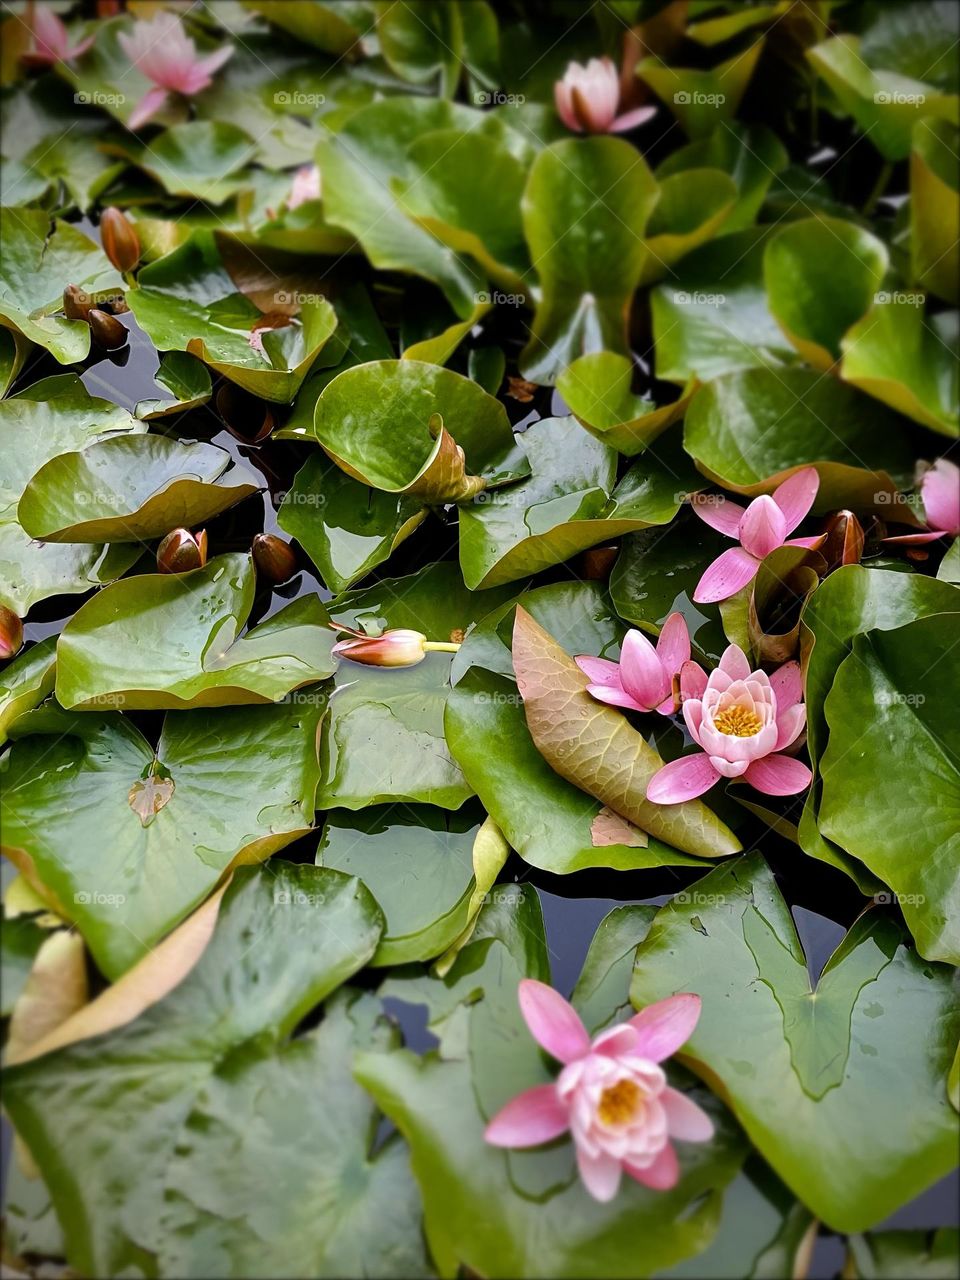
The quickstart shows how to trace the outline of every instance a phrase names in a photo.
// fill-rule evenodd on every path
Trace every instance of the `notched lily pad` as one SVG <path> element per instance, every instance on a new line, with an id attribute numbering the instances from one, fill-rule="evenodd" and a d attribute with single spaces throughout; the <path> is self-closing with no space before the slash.
<path id="1" fill-rule="evenodd" d="M 593 435 L 630 458 L 640 453 L 667 428 L 681 418 L 692 393 L 692 387 L 674 402 L 658 407 L 655 402 L 631 391 L 633 364 L 629 358 L 610 352 L 599 352 L 580 357 L 564 370 L 557 380 L 557 389 L 580 424 Z"/>

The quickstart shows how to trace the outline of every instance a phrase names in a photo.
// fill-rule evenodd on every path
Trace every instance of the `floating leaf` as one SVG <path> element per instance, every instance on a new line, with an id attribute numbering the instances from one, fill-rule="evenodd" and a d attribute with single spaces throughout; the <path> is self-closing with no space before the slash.
<path id="1" fill-rule="evenodd" d="M 657 167 L 656 174 L 658 181 L 688 170 L 706 167 L 723 171 L 733 179 L 738 194 L 735 206 L 723 223 L 724 235 L 751 225 L 755 219 L 771 181 L 787 165 L 788 153 L 776 135 L 766 126 L 735 122 L 722 125 L 712 133 L 673 152 Z"/>
<path id="2" fill-rule="evenodd" d="M 49 637 L 23 651 L 11 662 L 4 667 L 0 681 L 0 746 L 7 740 L 8 732 L 18 718 L 38 705 L 53 689 L 55 674 L 55 655 L 56 637 Z"/>
<path id="3" fill-rule="evenodd" d="M 752 76 L 764 42 L 762 37 L 744 50 L 712 68 L 702 69 L 671 67 L 656 57 L 644 58 L 636 68 L 637 75 L 647 83 L 677 118 L 689 137 L 695 139 L 709 136 L 720 122 L 729 121 L 735 114 Z"/>
<path id="4" fill-rule="evenodd" d="M 920 286 L 955 304 L 960 303 L 960 194 L 954 161 L 960 144 L 960 131 L 946 120 L 920 120 L 914 125 L 910 158 L 910 243 L 912 276 Z"/>
<path id="5" fill-rule="evenodd" d="M 259 14 L 298 40 L 334 56 L 344 55 L 356 44 L 369 22 L 369 17 L 356 6 L 329 3 L 325 0 L 241 0 L 242 7 Z"/>
<path id="6" fill-rule="evenodd" d="M 192 355 L 175 351 L 163 353 L 154 381 L 158 395 L 154 398 L 140 400 L 135 407 L 135 416 L 144 420 L 151 420 L 190 410 L 206 403 L 212 392 L 210 375 L 206 366 Z"/>
<path id="7" fill-rule="evenodd" d="M 575 360 L 558 378 L 556 388 L 580 424 L 600 440 L 628 456 L 639 454 L 669 426 L 681 418 L 689 399 L 689 394 L 683 394 L 674 402 L 658 407 L 655 402 L 631 392 L 633 365 L 629 358 L 610 352 L 598 352 Z"/>
<path id="8" fill-rule="evenodd" d="M 960 1233 L 956 1228 L 942 1227 L 935 1230 L 889 1230 L 849 1236 L 848 1241 L 848 1254 L 844 1272 L 853 1280 L 897 1280 L 905 1275 L 916 1280 L 951 1280 L 956 1273 L 956 1260 L 960 1244 Z"/>
<path id="9" fill-rule="evenodd" d="M 645 228 L 648 255 L 640 283 L 647 283 L 670 273 L 671 266 L 687 254 L 714 237 L 730 218 L 737 200 L 737 188 L 731 177 L 720 170 L 708 168 L 686 169 L 659 179 L 659 198 Z"/>
<path id="10" fill-rule="evenodd" d="M 171 195 L 188 197 L 218 206 L 242 189 L 247 177 L 240 170 L 254 158 L 255 143 L 243 129 L 228 121 L 195 120 L 168 128 L 146 146 L 129 143 L 115 150 L 151 176 Z"/>

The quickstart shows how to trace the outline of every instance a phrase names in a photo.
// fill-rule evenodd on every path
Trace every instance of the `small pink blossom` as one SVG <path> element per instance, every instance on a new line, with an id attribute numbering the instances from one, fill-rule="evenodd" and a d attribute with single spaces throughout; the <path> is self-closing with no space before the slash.
<path id="1" fill-rule="evenodd" d="M 307 201 L 319 199 L 321 194 L 320 170 L 316 164 L 307 164 L 299 168 L 294 176 L 287 202 L 287 208 L 291 211 Z"/>
<path id="2" fill-rule="evenodd" d="M 349 638 L 336 642 L 332 648 L 332 653 L 339 658 L 344 658 L 361 664 L 389 667 L 412 666 L 422 661 L 426 654 L 428 646 L 426 636 L 414 630 L 401 628 L 387 630 L 377 637 L 336 624 L 333 629 L 348 632 Z"/>
<path id="3" fill-rule="evenodd" d="M 921 495 L 928 527 L 927 531 L 908 534 L 885 539 L 886 543 L 917 544 L 933 541 L 945 536 L 960 536 L 960 467 L 948 459 L 940 458 L 925 473 L 921 481 Z"/>
<path id="4" fill-rule="evenodd" d="M 739 540 L 740 546 L 724 551 L 703 573 L 693 596 L 696 603 L 713 603 L 730 597 L 754 579 L 763 559 L 781 546 L 816 548 L 823 541 L 823 535 L 810 538 L 786 539 L 811 509 L 820 485 L 815 467 L 807 467 L 797 472 L 777 487 L 773 494 L 757 497 L 745 508 L 724 497 L 697 495 L 692 499 L 693 510 L 704 522 L 725 535 Z"/>
<path id="5" fill-rule="evenodd" d="M 194 42 L 186 33 L 177 16 L 162 10 L 152 20 L 138 20 L 130 33 L 119 34 L 118 41 L 123 50 L 144 76 L 155 84 L 136 105 L 129 121 L 129 128 L 136 129 L 153 117 L 166 103 L 171 91 L 190 97 L 210 86 L 213 74 L 232 56 L 233 48 L 227 45 L 204 57 L 199 57 Z"/>
<path id="6" fill-rule="evenodd" d="M 562 78 L 555 83 L 554 90 L 556 108 L 561 119 L 568 128 L 579 133 L 603 133 L 627 131 L 643 123 L 657 113 L 654 106 L 644 106 L 618 116 L 617 112 L 620 100 L 620 83 L 617 71 L 610 57 L 591 58 L 585 66 L 574 61 L 570 61 Z"/>
<path id="7" fill-rule="evenodd" d="M 713 1122 L 689 1097 L 668 1085 L 660 1063 L 678 1050 L 692 1034 L 700 1015 L 701 1001 L 698 995 L 682 993 L 648 1006 L 628 1021 L 609 1028 L 591 1040 L 577 1012 L 556 990 L 539 981 L 525 979 L 519 985 L 520 1008 L 531 1033 L 545 1051 L 565 1065 L 556 1082 L 529 1089 L 509 1102 L 489 1123 L 484 1136 L 491 1145 L 510 1148 L 531 1147 L 550 1141 L 569 1130 L 575 1144 L 579 1171 L 586 1189 L 597 1201 L 609 1201 L 616 1195 L 623 1172 L 654 1190 L 670 1190 L 679 1180 L 679 1165 L 671 1139 L 704 1143 L 714 1135 Z"/>
<path id="8" fill-rule="evenodd" d="M 671 715 L 679 709 L 681 692 L 681 675 L 686 669 L 685 682 L 697 664 L 690 662 L 691 648 L 687 626 L 682 614 L 675 612 L 668 617 L 662 628 L 655 647 L 641 631 L 633 629 L 627 632 L 622 645 L 619 663 L 585 655 L 576 657 L 575 662 L 589 678 L 588 692 L 599 701 L 639 712 L 657 711 L 664 715 Z"/>
<path id="9" fill-rule="evenodd" d="M 812 779 L 809 767 L 783 752 L 795 744 L 805 728 L 805 708 L 802 702 L 802 680 L 798 662 L 787 662 L 769 677 L 761 670 L 751 672 L 747 657 L 736 644 L 727 647 L 717 668 L 709 676 L 698 695 L 685 698 L 681 709 L 690 734 L 703 751 L 667 763 L 652 776 L 645 795 L 653 803 L 674 804 L 700 796 L 722 778 L 743 778 L 758 790 L 771 795 L 792 795 L 805 789 Z"/>
<path id="10" fill-rule="evenodd" d="M 23 60 L 28 66 L 36 68 L 50 66 L 60 62 L 69 62 L 80 56 L 92 46 L 94 39 L 92 35 L 74 46 L 70 45 L 69 36 L 66 26 L 46 3 L 34 7 L 28 21 L 32 35 L 32 48 L 23 55 Z"/>

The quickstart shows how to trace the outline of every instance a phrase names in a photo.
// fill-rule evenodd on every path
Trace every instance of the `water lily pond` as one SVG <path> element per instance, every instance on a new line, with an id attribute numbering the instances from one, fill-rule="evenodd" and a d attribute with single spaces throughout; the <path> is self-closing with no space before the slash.
<path id="1" fill-rule="evenodd" d="M 0 785 L 5 1275 L 155 1280 L 458 1277 L 509 1280 L 959 1280 L 960 1102 L 960 409 L 958 405 L 960 7 L 945 0 L 5 0 L 0 11 Z"/>

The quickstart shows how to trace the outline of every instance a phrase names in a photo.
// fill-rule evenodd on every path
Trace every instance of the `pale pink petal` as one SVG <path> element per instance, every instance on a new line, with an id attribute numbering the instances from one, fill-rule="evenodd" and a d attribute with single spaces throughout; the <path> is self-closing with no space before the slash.
<path id="1" fill-rule="evenodd" d="M 751 672 L 750 664 L 743 650 L 737 644 L 731 644 L 725 649 L 717 668 L 733 681 L 747 680 Z"/>
<path id="2" fill-rule="evenodd" d="M 931 528 L 954 534 L 960 533 L 960 468 L 949 460 L 941 458 L 925 473 L 921 482 L 921 494 L 927 521 Z"/>
<path id="3" fill-rule="evenodd" d="M 700 745 L 700 732 L 703 714 L 703 706 L 701 698 L 691 697 L 684 697 L 681 706 L 682 712 L 688 731 L 696 742 Z"/>
<path id="4" fill-rule="evenodd" d="M 160 87 L 154 87 L 147 92 L 134 109 L 128 121 L 128 127 L 132 130 L 136 130 L 152 118 L 166 103 L 168 95 L 166 90 Z"/>
<path id="5" fill-rule="evenodd" d="M 645 714 L 651 709 L 637 701 L 621 687 L 588 684 L 587 690 L 596 700 L 611 705 Z"/>
<path id="6" fill-rule="evenodd" d="M 619 669 L 619 664 L 613 661 L 587 655 L 575 656 L 576 665 L 588 676 L 592 684 L 615 688 L 621 688 Z"/>
<path id="7" fill-rule="evenodd" d="M 812 536 L 786 540 L 782 545 L 793 547 L 799 547 L 809 549 L 815 549 L 819 548 L 826 538 L 826 534 Z"/>
<path id="8" fill-rule="evenodd" d="M 665 765 L 653 775 L 647 787 L 646 798 L 656 804 L 674 804 L 698 797 L 714 785 L 720 775 L 705 753 L 696 753 L 673 761 Z"/>
<path id="9" fill-rule="evenodd" d="M 642 106 L 615 118 L 609 128 L 609 132 L 624 132 L 640 126 L 655 115 L 657 111 L 656 106 Z"/>
<path id="10" fill-rule="evenodd" d="M 766 794 L 781 796 L 796 794 L 806 789 L 813 778 L 810 769 L 800 761 L 784 755 L 770 755 L 761 759 L 753 761 L 744 774 L 745 780 L 758 790 Z"/>
<path id="11" fill-rule="evenodd" d="M 671 1138 L 695 1142 L 702 1142 L 710 1140 L 715 1132 L 713 1122 L 698 1104 L 681 1092 L 667 1085 L 658 1098 L 667 1115 L 668 1127 Z"/>
<path id="12" fill-rule="evenodd" d="M 683 701 L 689 698 L 700 699 L 707 686 L 708 677 L 700 664 L 695 661 L 684 662 L 681 671 L 681 697 Z"/>
<path id="13" fill-rule="evenodd" d="M 946 529 L 930 531 L 884 538 L 883 543 L 888 544 L 917 545 L 935 541 L 947 535 Z"/>
<path id="14" fill-rule="evenodd" d="M 672 691 L 655 709 L 657 713 L 666 716 L 673 716 L 679 708 L 679 697 Z"/>
<path id="15" fill-rule="evenodd" d="M 578 1168 L 582 1182 L 589 1193 L 596 1201 L 609 1202 L 616 1195 L 621 1179 L 621 1163 L 613 1157 L 600 1152 L 595 1158 L 587 1154 L 583 1148 L 578 1146 L 577 1151 Z"/>
<path id="16" fill-rule="evenodd" d="M 620 681 L 625 690 L 646 708 L 654 708 L 670 693 L 670 682 L 655 648 L 647 636 L 635 629 L 631 629 L 624 638 L 621 648 L 620 667 Z"/>
<path id="17" fill-rule="evenodd" d="M 565 1132 L 569 1126 L 568 1109 L 559 1101 L 555 1084 L 544 1084 L 525 1091 L 506 1104 L 487 1125 L 484 1136 L 486 1141 L 495 1146 L 511 1148 L 535 1146 L 549 1141 Z"/>
<path id="18" fill-rule="evenodd" d="M 584 132 L 575 114 L 570 86 L 564 79 L 555 83 L 554 89 L 555 103 L 558 114 L 566 127 L 579 133 Z"/>
<path id="19" fill-rule="evenodd" d="M 674 1148 L 668 1143 L 649 1166 L 641 1168 L 624 1161 L 624 1170 L 637 1181 L 652 1189 L 664 1191 L 673 1188 L 679 1179 L 679 1164 Z"/>
<path id="20" fill-rule="evenodd" d="M 769 495 L 762 495 L 751 502 L 740 523 L 739 532 L 742 547 L 752 555 L 762 559 L 782 544 L 787 531 L 785 517 L 777 504 Z"/>
<path id="21" fill-rule="evenodd" d="M 628 1022 L 607 1029 L 596 1036 L 592 1044 L 592 1051 L 614 1057 L 626 1054 L 636 1053 L 638 1049 L 638 1031 Z"/>
<path id="22" fill-rule="evenodd" d="M 656 652 L 666 673 L 671 676 L 681 671 L 684 663 L 690 660 L 691 648 L 687 624 L 681 612 L 674 612 L 668 616 L 661 630 L 656 646 Z"/>
<path id="23" fill-rule="evenodd" d="M 701 578 L 693 596 L 694 603 L 714 603 L 728 598 L 752 581 L 759 569 L 760 561 L 739 546 L 723 552 L 707 569 Z"/>
<path id="24" fill-rule="evenodd" d="M 786 532 L 792 532 L 809 512 L 813 505 L 819 488 L 819 477 L 815 467 L 808 467 L 799 471 L 780 484 L 774 492 L 773 499 L 785 518 Z"/>
<path id="25" fill-rule="evenodd" d="M 233 46 L 225 45 L 199 60 L 198 64 L 206 76 L 211 77 L 230 59 L 234 52 Z"/>
<path id="26" fill-rule="evenodd" d="M 53 62 L 65 59 L 68 49 L 68 34 L 65 25 L 47 4 L 43 3 L 34 8 L 32 26 L 37 52 L 50 57 Z"/>
<path id="27" fill-rule="evenodd" d="M 777 716 L 777 736 L 774 751 L 783 751 L 794 743 L 805 727 L 806 710 L 802 703 L 797 703 L 787 708 Z"/>
<path id="28" fill-rule="evenodd" d="M 729 537 L 738 539 L 740 522 L 745 514 L 745 508 L 727 498 L 720 496 L 697 494 L 692 497 L 691 502 L 692 508 L 699 518 L 716 530 Z"/>
<path id="29" fill-rule="evenodd" d="M 770 684 L 775 696 L 778 713 L 781 713 L 801 700 L 803 691 L 801 668 L 798 662 L 792 661 L 783 664 L 769 676 Z"/>
<path id="30" fill-rule="evenodd" d="M 519 985 L 519 1001 L 522 1014 L 531 1033 L 540 1045 L 557 1060 L 568 1063 L 588 1053 L 590 1048 L 590 1038 L 579 1016 L 570 1004 L 556 990 L 544 983 L 531 979 L 522 979 Z"/>
<path id="31" fill-rule="evenodd" d="M 640 1039 L 637 1052 L 642 1056 L 654 1062 L 660 1062 L 673 1055 L 689 1038 L 696 1026 L 701 1013 L 701 998 L 693 993 L 681 993 L 648 1005 L 628 1021 L 640 1033 Z"/>

